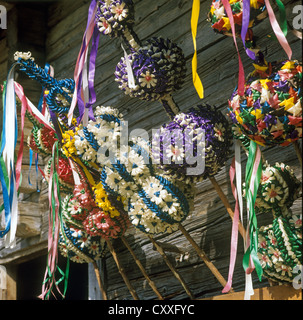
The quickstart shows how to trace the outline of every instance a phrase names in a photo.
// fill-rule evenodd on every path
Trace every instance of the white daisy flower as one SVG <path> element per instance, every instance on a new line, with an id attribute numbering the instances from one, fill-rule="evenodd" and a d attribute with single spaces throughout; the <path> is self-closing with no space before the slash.
<path id="1" fill-rule="evenodd" d="M 183 147 L 175 146 L 170 145 L 166 150 L 166 155 L 167 157 L 171 157 L 172 161 L 177 164 L 182 164 L 185 156 L 184 149 Z"/>
<path id="2" fill-rule="evenodd" d="M 215 124 L 214 128 L 215 134 L 215 135 L 218 139 L 218 140 L 223 142 L 224 140 L 223 136 L 225 131 L 225 128 L 224 128 L 222 123 L 218 123 L 220 124 Z"/>
<path id="3" fill-rule="evenodd" d="M 125 9 L 125 4 L 123 1 L 122 3 L 115 6 L 112 6 L 111 11 L 114 15 L 114 18 L 119 20 L 120 21 L 127 17 L 128 11 L 128 9 Z"/>
<path id="4" fill-rule="evenodd" d="M 283 192 L 279 186 L 277 188 L 273 183 L 271 186 L 266 188 L 264 193 L 263 191 L 262 195 L 264 196 L 265 201 L 270 201 L 272 203 L 276 200 L 280 201 L 282 198 L 280 196 Z"/>
<path id="5" fill-rule="evenodd" d="M 261 264 L 262 268 L 265 268 L 268 264 L 268 266 L 272 266 L 272 262 L 269 257 L 270 256 L 265 255 L 267 254 L 261 254 L 263 253 L 258 252 L 258 257 Z"/>
<path id="6" fill-rule="evenodd" d="M 112 29 L 110 24 L 107 22 L 105 18 L 101 17 L 100 18 L 97 24 L 99 29 L 99 31 L 103 33 L 104 31 L 104 34 L 108 34 L 111 33 Z"/>
<path id="7" fill-rule="evenodd" d="M 145 75 L 143 72 L 140 76 L 139 81 L 143 87 L 145 87 L 150 88 L 155 86 L 157 82 L 157 79 L 155 79 L 155 75 L 150 73 L 149 71 L 146 71 Z"/>

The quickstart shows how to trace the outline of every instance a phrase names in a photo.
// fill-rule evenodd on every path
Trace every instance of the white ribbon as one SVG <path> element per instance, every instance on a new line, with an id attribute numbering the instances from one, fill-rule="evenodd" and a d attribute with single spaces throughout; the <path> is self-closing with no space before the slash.
<path id="1" fill-rule="evenodd" d="M 133 72 L 129 58 L 127 53 L 123 46 L 123 44 L 121 44 L 121 46 L 124 52 L 125 61 L 126 63 L 126 67 L 128 79 L 128 87 L 132 89 L 136 87 L 134 77 Z"/>

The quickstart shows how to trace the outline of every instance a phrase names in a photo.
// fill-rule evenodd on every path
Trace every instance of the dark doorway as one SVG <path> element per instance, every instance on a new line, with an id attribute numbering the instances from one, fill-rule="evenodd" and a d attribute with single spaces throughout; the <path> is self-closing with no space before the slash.
<path id="1" fill-rule="evenodd" d="M 41 293 L 42 286 L 46 265 L 46 256 L 44 255 L 39 257 L 18 265 L 17 276 L 17 300 L 38 300 L 38 297 Z M 68 283 L 65 300 L 88 300 L 88 265 L 71 262 L 70 263 Z M 66 264 L 66 259 L 59 255 L 59 267 L 63 270 L 65 270 Z M 62 299 L 60 295 L 57 294 L 57 299 Z M 61 285 L 58 287 L 63 290 Z M 53 295 L 50 299 L 54 299 Z M 59 279 L 58 275 L 57 279 Z"/>

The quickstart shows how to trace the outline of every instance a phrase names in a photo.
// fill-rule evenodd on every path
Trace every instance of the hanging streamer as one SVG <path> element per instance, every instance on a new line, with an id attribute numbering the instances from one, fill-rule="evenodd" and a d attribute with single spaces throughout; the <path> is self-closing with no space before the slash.
<path id="1" fill-rule="evenodd" d="M 232 192 L 236 202 L 233 219 L 232 228 L 231 242 L 230 261 L 228 279 L 227 283 L 222 291 L 222 293 L 226 293 L 230 291 L 232 285 L 232 281 L 237 254 L 238 236 L 239 212 L 240 214 L 239 207 L 239 200 L 236 188 L 233 182 L 236 174 L 235 165 L 235 157 L 234 157 L 231 165 L 229 175 L 230 173 L 230 177 Z"/>
<path id="2" fill-rule="evenodd" d="M 244 95 L 245 81 L 245 77 L 244 70 L 243 66 L 238 47 L 236 39 L 236 35 L 235 28 L 234 20 L 231 7 L 229 1 L 230 0 L 222 0 L 222 2 L 230 22 L 231 27 L 232 31 L 233 38 L 236 48 L 238 56 L 239 66 L 238 86 L 238 92 L 240 96 Z"/>
<path id="3" fill-rule="evenodd" d="M 248 217 L 247 238 L 247 249 L 244 255 L 243 260 L 243 267 L 247 274 L 251 273 L 255 268 L 260 281 L 261 281 L 263 272 L 257 253 L 258 247 L 258 233 L 257 220 L 255 211 L 254 207 L 257 194 L 258 187 L 260 182 L 262 170 L 261 152 L 259 146 L 255 142 L 251 140 L 249 149 L 249 153 L 246 167 L 245 180 L 245 195 L 247 202 Z"/>
<path id="4" fill-rule="evenodd" d="M 277 5 L 279 9 L 279 14 L 280 26 L 283 33 L 286 38 L 288 31 L 287 23 L 286 14 L 285 6 L 281 0 L 276 0 Z"/>
<path id="5" fill-rule="evenodd" d="M 48 192 L 49 200 L 49 220 L 48 243 L 48 248 L 47 265 L 44 277 L 41 296 L 38 296 L 42 299 L 49 299 L 51 293 L 55 296 L 53 289 L 55 287 L 58 293 L 63 297 L 65 297 L 67 286 L 69 271 L 69 259 L 67 259 L 67 264 L 65 272 L 58 266 L 58 246 L 60 229 L 63 225 L 62 220 L 60 196 L 59 178 L 57 172 L 59 153 L 58 141 L 56 141 L 53 146 L 52 155 L 52 160 L 49 178 L 49 188 Z M 58 285 L 64 280 L 64 289 L 62 293 Z M 56 281 L 56 273 L 59 272 L 60 278 Z"/>
<path id="6" fill-rule="evenodd" d="M 245 50 L 248 56 L 253 60 L 255 60 L 256 56 L 255 53 L 246 47 L 246 43 L 245 41 L 248 30 L 249 25 L 250 21 L 250 0 L 243 0 L 242 16 L 242 20 L 241 37 Z"/>
<path id="7" fill-rule="evenodd" d="M 194 49 L 194 53 L 192 61 L 192 69 L 193 83 L 196 90 L 201 100 L 202 99 L 204 98 L 204 89 L 201 81 L 197 72 L 197 48 L 196 41 L 198 22 L 200 10 L 200 0 L 193 0 L 192 10 L 191 21 L 191 28 L 193 41 Z"/>
<path id="8" fill-rule="evenodd" d="M 17 64 L 13 64 L 8 73 L 6 85 L 4 90 L 3 113 L 3 124 L 0 156 L 1 158 L 1 166 L 0 175 L 3 194 L 6 222 L 5 230 L 1 233 L 3 238 L 5 235 L 5 247 L 15 247 L 15 237 L 17 226 L 18 207 L 16 182 L 15 161 L 14 156 L 18 133 L 17 130 L 17 118 L 16 101 L 14 87 L 14 70 Z"/>
<path id="9" fill-rule="evenodd" d="M 291 60 L 292 55 L 292 51 L 286 38 L 277 21 L 273 10 L 270 4 L 269 0 L 265 0 L 265 3 L 267 10 L 270 22 L 273 30 L 280 44 L 286 53 L 288 57 L 289 60 Z"/>
<path id="10" fill-rule="evenodd" d="M 88 108 L 88 117 L 93 120 L 95 120 L 94 117 L 92 107 L 96 100 L 96 96 L 94 88 L 95 65 L 98 48 L 100 32 L 99 32 L 95 23 L 95 17 L 97 10 L 97 0 L 93 0 L 90 5 L 88 13 L 88 19 L 86 29 L 83 37 L 82 44 L 76 63 L 75 72 L 74 71 L 75 88 L 71 105 L 68 115 L 68 124 L 71 125 L 72 120 L 75 107 L 78 102 L 78 107 L 80 115 L 78 121 L 82 121 L 85 112 L 85 108 Z M 92 45 L 89 62 L 89 67 L 88 76 L 83 74 L 83 69 L 88 67 L 87 66 L 88 49 L 91 38 L 93 38 Z M 84 91 L 88 89 L 82 87 L 84 84 L 88 88 L 90 95 L 89 101 L 85 101 Z M 83 77 L 84 75 L 86 78 L 83 82 Z"/>

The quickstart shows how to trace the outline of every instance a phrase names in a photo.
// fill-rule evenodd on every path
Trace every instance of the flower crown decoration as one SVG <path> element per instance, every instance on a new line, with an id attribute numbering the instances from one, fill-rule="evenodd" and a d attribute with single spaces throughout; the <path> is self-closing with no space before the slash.
<path id="1" fill-rule="evenodd" d="M 262 226 L 259 230 L 258 239 L 258 255 L 264 274 L 267 278 L 280 284 L 291 284 L 298 273 L 298 268 L 302 267 L 302 215 L 292 213 L 291 210 L 285 207 L 282 211 L 274 217 L 272 224 L 266 226 Z"/>
<path id="2" fill-rule="evenodd" d="M 15 65 L 32 79 L 37 81 L 43 86 L 44 98 L 48 107 L 49 115 L 49 120 L 47 114 L 43 114 L 31 104 L 21 91 L 20 85 L 15 85 L 21 95 L 22 107 L 27 111 L 25 113 L 33 124 L 33 128 L 28 141 L 28 145 L 33 151 L 46 156 L 52 156 L 45 167 L 44 174 L 46 180 L 49 184 L 49 191 L 52 198 L 50 206 L 50 219 L 55 225 L 48 230 L 52 234 L 50 246 L 55 248 L 50 251 L 55 253 L 56 248 L 60 247 L 61 253 L 69 257 L 82 257 L 79 261 L 90 261 L 95 257 L 96 259 L 103 255 L 105 248 L 101 239 L 105 241 L 122 236 L 130 225 L 128 217 L 119 201 L 112 196 L 108 197 L 100 181 L 100 169 L 96 163 L 79 159 L 74 155 L 70 157 L 72 145 L 72 141 L 66 141 L 65 137 L 71 137 L 79 128 L 77 119 L 73 118 L 70 125 L 68 121 L 69 108 L 72 101 L 75 82 L 71 79 L 57 80 L 36 64 L 30 54 L 26 55 L 18 53 L 15 56 L 16 61 Z M 54 274 L 57 270 L 56 264 L 51 263 L 52 257 L 50 252 L 49 263 L 49 271 L 45 275 L 45 280 L 43 286 L 43 297 L 48 296 L 54 284 Z M 91 255 L 85 246 L 79 244 L 88 237 L 94 243 L 99 236 L 99 244 Z M 61 237 L 60 243 L 56 243 L 57 234 Z M 61 200 L 60 191 L 66 194 Z M 23 118 L 20 123 L 25 123 Z M 73 259 L 78 262 L 78 258 Z"/>
<path id="3" fill-rule="evenodd" d="M 263 167 L 260 183 L 257 194 L 255 205 L 256 209 L 261 212 L 271 212 L 276 215 L 285 208 L 291 208 L 291 207 L 296 199 L 299 198 L 301 189 L 301 182 L 297 179 L 292 170 L 289 166 L 282 163 L 277 163 L 271 167 L 267 162 Z"/>
<path id="4" fill-rule="evenodd" d="M 287 60 L 279 63 L 270 63 L 262 68 L 257 65 L 255 71 L 251 73 L 245 85 L 245 95 L 239 95 L 237 88 L 233 93 L 230 100 L 228 109 L 230 118 L 235 125 L 239 127 L 240 131 L 250 139 L 261 145 L 280 145 L 285 146 L 301 138 L 302 138 L 302 64 L 295 60 Z"/>

